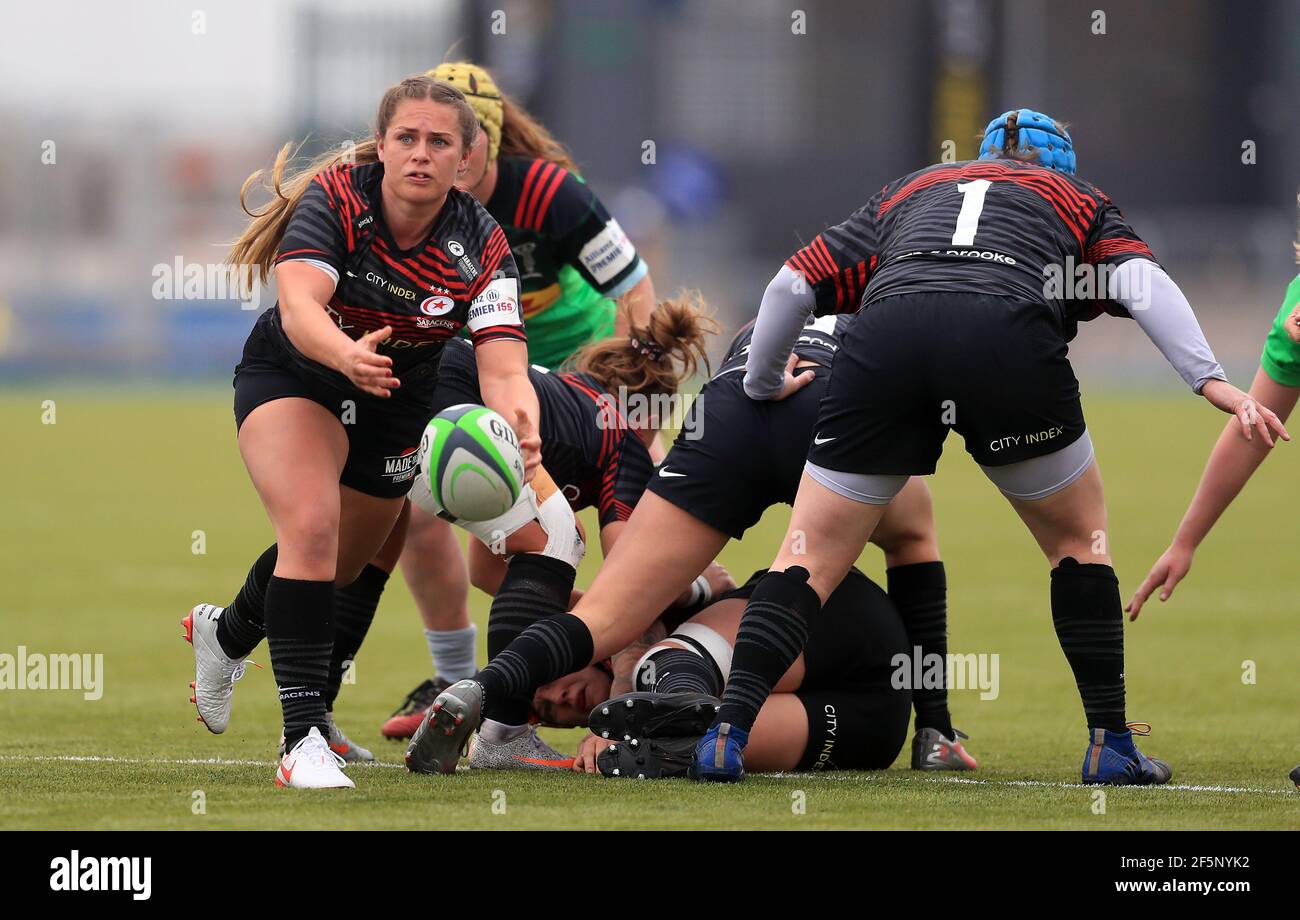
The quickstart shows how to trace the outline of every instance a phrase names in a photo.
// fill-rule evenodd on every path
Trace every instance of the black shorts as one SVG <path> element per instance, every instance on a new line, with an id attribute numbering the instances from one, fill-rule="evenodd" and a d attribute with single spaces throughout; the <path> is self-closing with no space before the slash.
<path id="1" fill-rule="evenodd" d="M 340 477 L 340 483 L 365 494 L 381 498 L 398 498 L 406 495 L 417 472 L 418 450 L 425 425 L 436 412 L 433 403 L 433 382 L 437 369 L 436 359 L 409 371 L 403 376 L 403 396 L 381 400 L 357 391 L 350 392 L 311 378 L 295 367 L 291 359 L 267 340 L 259 324 L 250 335 L 234 375 L 234 411 L 238 430 L 252 411 L 268 401 L 294 396 L 316 402 L 340 419 L 349 441 L 348 456 Z"/>
<path id="2" fill-rule="evenodd" d="M 982 466 L 1000 466 L 1054 453 L 1078 439 L 1086 431 L 1077 381 L 1067 358 L 1067 346 L 1048 306 L 1001 297 L 956 293 L 898 295 L 870 304 L 850 325 L 834 361 L 830 385 L 823 400 L 808 461 L 823 468 L 850 473 L 900 475 L 933 473 L 950 427 L 963 435 L 967 452 Z"/>
<path id="3" fill-rule="evenodd" d="M 793 504 L 820 404 L 831 374 L 828 368 L 814 367 L 815 380 L 784 401 L 758 401 L 750 399 L 743 391 L 743 372 L 736 371 L 709 381 L 696 399 L 678 437 L 648 485 L 648 490 L 736 540 L 760 519 L 767 508 L 779 502 Z"/>
<path id="4" fill-rule="evenodd" d="M 797 770 L 886 769 L 894 762 L 906 741 L 911 715 L 912 696 L 910 689 L 893 687 L 894 657 L 909 654 L 909 645 L 902 620 L 886 592 L 855 568 L 850 571 L 813 621 L 804 654 L 805 674 L 802 686 L 793 693 L 804 707 L 808 721 L 808 740 Z M 764 572 L 758 572 L 743 586 L 723 596 L 747 598 Z"/>

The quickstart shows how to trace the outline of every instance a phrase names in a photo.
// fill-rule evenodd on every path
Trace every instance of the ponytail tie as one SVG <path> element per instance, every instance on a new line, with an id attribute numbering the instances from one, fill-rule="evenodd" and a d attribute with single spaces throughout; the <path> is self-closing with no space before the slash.
<path id="1" fill-rule="evenodd" d="M 662 359 L 665 353 L 664 349 L 659 343 L 643 332 L 634 330 L 629 337 L 630 345 L 642 355 L 657 361 Z"/>

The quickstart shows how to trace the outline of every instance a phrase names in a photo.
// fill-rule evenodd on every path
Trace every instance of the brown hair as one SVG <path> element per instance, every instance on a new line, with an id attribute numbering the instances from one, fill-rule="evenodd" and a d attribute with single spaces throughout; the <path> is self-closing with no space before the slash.
<path id="1" fill-rule="evenodd" d="M 568 150 L 546 128 L 510 97 L 502 93 L 503 121 L 499 155 L 540 158 L 557 164 L 572 172 L 578 172 L 576 164 Z"/>
<path id="2" fill-rule="evenodd" d="M 378 161 L 376 138 L 385 134 L 400 103 L 405 100 L 427 100 L 455 107 L 464 149 L 472 145 L 479 129 L 476 116 L 460 90 L 448 84 L 433 80 L 424 74 L 406 78 L 386 91 L 379 104 L 375 137 L 323 153 L 286 178 L 286 169 L 301 147 L 288 142 L 280 149 L 270 170 L 261 169 L 249 176 L 240 189 L 240 206 L 252 219 L 232 246 L 227 259 L 229 264 L 256 266 L 263 281 L 267 280 L 286 227 L 299 201 L 313 180 L 323 171 L 342 163 L 366 164 Z M 259 183 L 273 193 L 270 201 L 260 210 L 251 210 L 246 200 L 250 188 Z"/>
<path id="3" fill-rule="evenodd" d="M 569 362 L 573 370 L 593 376 L 611 394 L 623 386 L 628 394 L 675 394 L 683 381 L 694 375 L 702 363 L 707 371 L 711 371 L 705 347 L 707 336 L 718 332 L 720 327 L 707 313 L 707 306 L 698 292 L 684 292 L 675 299 L 660 300 L 644 330 L 633 328 L 630 337 L 617 337 L 591 343 L 576 353 Z M 619 305 L 620 311 L 630 309 L 625 301 Z"/>

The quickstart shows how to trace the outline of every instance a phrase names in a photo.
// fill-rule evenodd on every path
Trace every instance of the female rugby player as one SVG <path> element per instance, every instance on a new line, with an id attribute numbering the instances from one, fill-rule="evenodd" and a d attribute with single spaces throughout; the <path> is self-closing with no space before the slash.
<path id="1" fill-rule="evenodd" d="M 1198 487 L 1169 547 L 1154 565 L 1126 608 L 1134 621 L 1152 592 L 1159 585 L 1161 601 L 1169 600 L 1177 584 L 1190 572 L 1195 551 L 1262 462 L 1270 455 L 1272 447 L 1266 440 L 1243 440 L 1236 432 L 1237 425 L 1230 421 L 1213 448 Z M 1280 420 L 1286 422 L 1300 395 L 1300 278 L 1299 274 L 1291 283 L 1267 337 L 1259 368 L 1248 394 L 1258 402 L 1275 408 Z"/>
<path id="2" fill-rule="evenodd" d="M 489 621 L 488 650 L 494 654 L 533 620 L 528 601 L 533 569 L 558 569 L 571 584 L 584 547 L 582 538 L 572 539 L 577 526 L 573 511 L 588 507 L 598 508 L 602 552 L 611 551 L 654 470 L 647 446 L 657 427 L 650 415 L 620 419 L 616 395 L 620 389 L 649 401 L 675 393 L 681 381 L 693 375 L 706 357 L 706 338 L 715 328 L 696 301 L 684 298 L 662 302 L 652 315 L 645 341 L 635 345 L 628 339 L 610 339 L 588 345 L 574 359 L 572 372 L 551 372 L 534 365 L 527 371 L 539 402 L 539 431 L 546 461 L 514 509 L 501 518 L 481 523 L 457 522 L 480 539 L 469 542 L 472 577 L 476 586 L 496 596 Z M 470 342 L 454 338 L 443 347 L 432 404 L 435 409 L 466 403 L 483 403 L 482 375 Z M 355 659 L 366 632 L 337 629 L 330 657 L 325 692 L 326 710 L 332 713 L 346 663 Z M 511 752 L 536 758 L 545 745 L 527 730 L 527 700 L 504 712 L 499 734 Z M 373 755 L 346 739 L 330 717 L 331 747 L 346 760 L 373 760 Z M 417 475 L 409 498 L 428 513 L 439 513 L 423 476 Z M 254 620 L 258 607 L 241 601 L 237 606 L 245 620 Z M 711 587 L 720 591 L 735 584 L 714 571 Z M 239 651 L 246 655 L 259 638 L 254 631 Z M 375 562 L 392 568 L 394 556 Z M 232 680 L 221 688 L 228 702 Z M 512 555 L 509 567 L 501 556 Z"/>
<path id="3" fill-rule="evenodd" d="M 758 716 L 749 753 L 750 768 L 759 771 L 860 769 L 886 769 L 896 759 L 907 737 L 912 691 L 893 686 L 899 657 L 909 660 L 912 653 L 901 617 L 886 592 L 853 568 L 828 601 L 824 615 L 814 622 L 806 649 L 777 684 Z M 693 758 L 694 747 L 712 719 L 728 674 L 736 634 L 745 603 L 763 572 L 758 572 L 743 586 L 725 594 L 649 648 L 634 665 L 632 679 L 637 690 L 596 705 L 588 712 L 576 708 L 574 700 L 607 698 L 611 677 L 594 665 L 538 689 L 533 707 L 545 724 L 589 726 L 593 733 L 581 742 L 572 769 L 611 777 L 652 778 L 684 776 Z"/>
<path id="4" fill-rule="evenodd" d="M 1229 422 L 1213 449 L 1198 487 L 1169 547 L 1153 566 L 1126 608 L 1134 621 L 1152 592 L 1159 586 L 1161 602 L 1170 599 L 1176 586 L 1190 571 L 1195 552 L 1212 528 L 1273 448 L 1264 439 L 1243 441 L 1235 432 L 1236 424 Z M 1286 421 L 1300 396 L 1300 279 L 1300 274 L 1291 282 L 1267 338 L 1259 367 L 1248 395 L 1258 402 L 1274 407 L 1281 421 Z M 1291 772 L 1291 779 L 1300 787 L 1300 769 L 1300 765 Z"/>
<path id="5" fill-rule="evenodd" d="M 460 88 L 474 110 L 481 130 L 480 141 L 471 150 L 467 172 L 457 185 L 475 196 L 504 230 L 520 274 L 521 297 L 531 363 L 555 370 L 586 344 L 615 335 L 625 339 L 636 330 L 644 330 L 656 301 L 647 265 L 600 200 L 579 176 L 571 155 L 528 111 L 498 89 L 488 70 L 465 61 L 436 66 L 427 75 Z M 476 628 L 469 621 L 465 568 L 452 564 L 461 554 L 449 526 L 417 508 L 411 510 L 405 545 L 385 546 L 385 553 L 401 552 L 402 571 L 419 610 L 438 682 L 423 681 L 381 730 L 387 737 L 406 738 L 413 733 L 437 689 L 475 673 Z M 369 567 L 355 589 L 357 614 L 349 631 L 365 631 L 358 617 L 377 606 L 385 581 L 384 566 Z M 651 457 L 662 460 L 662 447 L 652 438 Z M 616 311 L 615 298 L 628 307 Z"/>
<path id="6" fill-rule="evenodd" d="M 379 107 L 374 140 L 355 151 L 356 165 L 333 153 L 284 182 L 289 146 L 281 150 L 270 176 L 275 195 L 232 247 L 231 262 L 275 269 L 280 301 L 258 318 L 235 375 L 235 411 L 241 455 L 276 532 L 276 543 L 255 563 L 239 599 L 227 610 L 200 604 L 184 621 L 196 655 L 195 703 L 209 731 L 224 732 L 229 718 L 230 686 L 265 627 L 283 712 L 286 752 L 276 772 L 277 785 L 296 787 L 353 787 L 328 745 L 325 687 L 334 631 L 334 585 L 348 585 L 385 542 L 397 519 L 412 479 L 419 438 L 430 415 L 438 360 L 446 341 L 469 325 L 485 403 L 515 423 L 530 476 L 538 461 L 537 398 L 527 375 L 526 343 L 518 306 L 518 276 L 504 233 L 472 196 L 452 187 L 465 172 L 478 128 L 474 112 L 458 89 L 422 75 L 408 78 L 385 93 Z"/>
<path id="7" fill-rule="evenodd" d="M 747 328 L 738 335 L 720 369 L 694 403 L 682 431 L 627 524 L 626 532 L 572 612 L 566 614 L 567 582 L 558 577 L 531 599 L 539 620 L 492 660 L 476 679 L 457 683 L 439 696 L 426 719 L 428 758 L 453 766 L 458 750 L 483 716 L 493 720 L 503 700 L 530 696 L 541 686 L 617 653 L 643 633 L 731 538 L 738 539 L 775 502 L 792 502 L 834 354 L 840 349 L 849 317 L 828 317 L 802 328 L 783 376 L 783 401 L 755 403 L 740 388 L 753 334 Z M 926 487 L 919 479 L 905 488 L 872 540 L 886 552 L 889 594 L 903 618 L 910 648 L 921 647 L 921 654 L 946 654 L 946 585 Z M 976 764 L 957 741 L 942 688 L 916 689 L 917 731 L 913 746 L 913 766 L 920 769 L 972 769 Z M 476 752 L 491 746 L 491 740 L 478 738 Z"/>
<path id="8" fill-rule="evenodd" d="M 1053 271 L 1073 280 L 1078 264 L 1106 270 L 1108 296 L 1133 317 L 1195 392 L 1238 419 L 1243 436 L 1288 436 L 1275 414 L 1227 382 L 1185 299 L 1105 194 L 1074 176 L 1075 157 L 1068 132 L 1047 116 L 1023 109 L 1003 114 L 988 124 L 977 161 L 932 166 L 890 183 L 845 222 L 824 232 L 789 260 L 767 288 L 755 330 L 744 388 L 757 401 L 783 394 L 786 357 L 809 313 L 861 309 L 838 352 L 786 538 L 770 570 L 747 604 L 721 709 L 697 749 L 691 774 L 700 780 L 735 781 L 744 777 L 742 751 L 762 702 L 805 644 L 808 628 L 910 476 L 933 473 L 949 427 L 961 432 L 969 452 L 1017 510 L 1050 563 L 1053 624 L 1080 691 L 1090 736 L 1082 767 L 1084 783 L 1146 784 L 1167 782 L 1170 768 L 1139 753 L 1125 715 L 1122 607 L 1106 541 L 1106 504 L 1065 343 L 1098 304 L 1052 288 Z"/>

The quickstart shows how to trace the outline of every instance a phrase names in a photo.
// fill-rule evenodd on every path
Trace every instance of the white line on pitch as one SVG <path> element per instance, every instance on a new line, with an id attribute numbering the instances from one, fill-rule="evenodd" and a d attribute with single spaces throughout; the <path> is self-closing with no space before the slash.
<path id="1" fill-rule="evenodd" d="M 241 760 L 220 758 L 165 759 L 127 758 L 89 755 L 0 755 L 0 761 L 37 762 L 102 763 L 146 765 L 239 766 L 275 767 L 280 761 Z M 1066 789 L 1124 788 L 1120 787 L 1102 787 L 1071 783 L 1056 783 L 1028 780 L 984 780 L 961 777 L 911 777 L 910 781 L 995 786 L 1015 786 Z M 1285 789 L 1179 784 L 1167 784 L 1163 786 L 1141 787 L 1151 789 L 1239 794 L 1290 795 L 1290 791 Z M 878 774 L 866 775 L 833 772 L 817 774 L 819 778 L 861 782 L 889 778 Z M 777 772 L 768 774 L 755 774 L 777 779 L 808 778 L 808 773 Z M 405 769 L 405 765 L 377 761 L 358 764 L 368 768 Z"/>
<path id="2" fill-rule="evenodd" d="M 172 759 L 123 758 L 108 756 L 47 755 L 0 755 L 0 761 L 59 762 L 84 763 L 103 763 L 149 765 L 224 766 L 244 766 L 273 767 L 278 765 L 279 761 L 242 760 L 219 758 Z M 395 769 L 405 769 L 405 765 L 376 761 L 363 763 L 362 766 Z"/>
<path id="3" fill-rule="evenodd" d="M 960 777 L 945 777 L 931 776 L 908 778 L 915 782 L 942 783 L 994 786 L 1016 786 L 1065 789 L 1117 789 L 1125 787 L 1086 785 L 1079 783 L 1057 783 L 1027 780 L 985 780 Z M 1134 787 L 1151 789 L 1239 794 L 1289 795 L 1293 793 L 1286 789 L 1178 784 L 1168 784 L 1161 786 Z M 882 775 L 861 776 L 848 773 L 822 773 L 820 778 L 856 781 L 883 779 L 888 777 Z M 809 774 L 782 773 L 762 774 L 775 778 L 797 778 Z"/>

